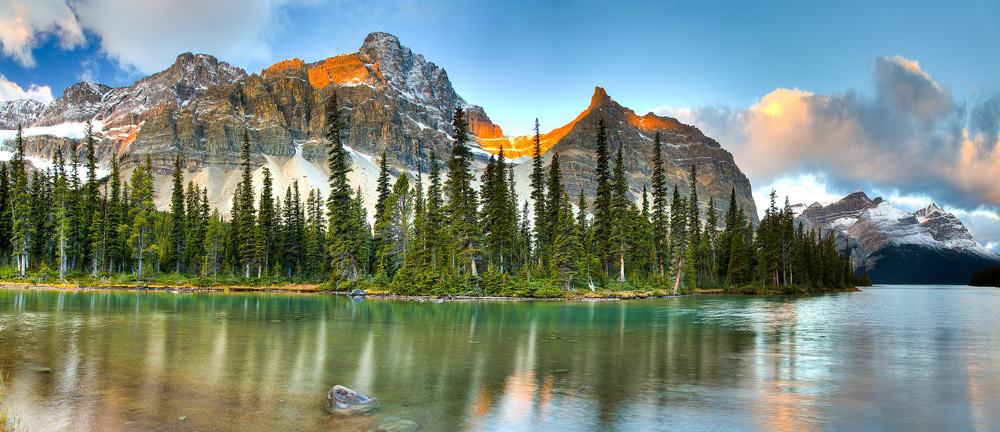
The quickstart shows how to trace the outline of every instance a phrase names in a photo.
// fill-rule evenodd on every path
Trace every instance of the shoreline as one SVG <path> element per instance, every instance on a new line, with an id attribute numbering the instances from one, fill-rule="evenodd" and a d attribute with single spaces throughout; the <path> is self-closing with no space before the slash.
<path id="1" fill-rule="evenodd" d="M 698 289 L 695 293 L 672 295 L 656 295 L 651 292 L 636 291 L 580 292 L 569 296 L 557 297 L 531 297 L 424 295 L 402 295 L 379 291 L 366 292 L 364 297 L 373 299 L 439 303 L 449 301 L 610 301 L 678 298 L 696 296 L 739 296 L 762 297 L 805 296 L 846 292 L 862 292 L 858 287 L 830 290 L 807 293 L 757 293 L 728 292 L 721 289 Z M 324 290 L 319 288 L 319 284 L 300 284 L 273 286 L 224 285 L 205 287 L 182 285 L 153 284 L 149 285 L 115 285 L 85 286 L 73 283 L 39 283 L 8 281 L 0 281 L 0 289 L 48 290 L 59 291 L 117 291 L 158 292 L 187 294 L 210 293 L 262 293 L 320 295 L 336 295 L 349 296 L 349 292 Z"/>

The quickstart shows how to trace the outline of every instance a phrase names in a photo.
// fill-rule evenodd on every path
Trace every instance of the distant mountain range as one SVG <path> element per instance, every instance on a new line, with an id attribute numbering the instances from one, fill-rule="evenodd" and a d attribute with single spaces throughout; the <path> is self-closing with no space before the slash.
<path id="1" fill-rule="evenodd" d="M 833 230 L 838 237 L 848 239 L 852 252 L 852 259 L 858 271 L 867 271 L 875 283 L 930 283 L 965 284 L 974 272 L 984 267 L 1000 263 L 1000 256 L 979 244 L 957 217 L 933 204 L 912 213 L 902 211 L 880 197 L 871 200 L 864 192 L 855 192 L 832 204 L 795 205 L 793 209 L 797 213 L 796 222 L 801 222 L 806 229 Z"/>
<path id="2" fill-rule="evenodd" d="M 267 166 L 275 176 L 275 190 L 282 191 L 296 179 L 302 187 L 327 191 L 325 153 L 322 142 L 324 100 L 336 91 L 347 121 L 347 143 L 355 166 L 350 181 L 364 190 L 368 207 L 374 204 L 376 159 L 385 151 L 395 174 L 427 169 L 432 151 L 441 162 L 451 154 L 453 113 L 456 108 L 465 109 L 475 140 L 473 146 L 480 163 L 502 146 L 516 164 L 531 154 L 531 136 L 507 137 L 479 106 L 468 103 L 455 92 L 445 70 L 399 43 L 395 35 L 371 32 L 357 51 L 310 63 L 297 59 L 285 60 L 252 74 L 205 54 L 183 53 L 166 69 L 120 89 L 94 83 L 79 83 L 67 88 L 62 96 L 46 106 L 30 100 L 0 103 L 0 150 L 11 151 L 12 130 L 19 124 L 26 128 L 27 152 L 33 161 L 50 161 L 59 146 L 78 145 L 85 121 L 92 120 L 99 139 L 98 156 L 106 166 L 114 156 L 127 168 L 149 156 L 154 164 L 161 192 L 168 186 L 167 175 L 178 152 L 185 160 L 188 178 L 209 187 L 210 201 L 226 213 L 239 176 L 235 172 L 242 133 L 249 130 L 257 168 Z M 575 195 L 581 188 L 592 197 L 596 125 L 599 119 L 607 121 L 611 151 L 624 146 L 630 192 L 637 201 L 644 185 L 648 186 L 653 135 L 662 133 L 669 186 L 677 184 L 686 195 L 690 166 L 698 165 L 700 190 L 725 212 L 731 187 L 736 189 L 739 204 L 750 219 L 757 219 L 749 181 L 723 147 L 696 128 L 652 113 L 640 115 L 612 100 L 602 88 L 597 87 L 588 106 L 575 120 L 543 134 L 542 145 L 547 164 L 553 152 L 559 152 L 568 192 Z M 515 169 L 521 200 L 526 199 L 528 163 Z M 165 209 L 170 194 L 160 192 L 156 204 Z"/>

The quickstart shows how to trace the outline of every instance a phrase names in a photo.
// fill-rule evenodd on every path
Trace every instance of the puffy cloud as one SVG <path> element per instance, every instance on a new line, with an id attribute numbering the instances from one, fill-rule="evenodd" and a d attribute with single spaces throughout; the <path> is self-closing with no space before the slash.
<path id="1" fill-rule="evenodd" d="M 3 53 L 25 66 L 34 66 L 31 51 L 41 39 L 51 34 L 57 36 L 64 49 L 85 44 L 84 31 L 94 35 L 99 39 L 101 51 L 125 68 L 150 73 L 160 70 L 171 63 L 179 53 L 189 51 L 210 53 L 237 63 L 268 59 L 270 55 L 270 39 L 283 24 L 283 8 L 293 4 L 310 2 L 310 0 L 217 0 L 209 1 L 187 0 L 10 0 L 6 6 L 0 6 L 0 42 L 3 46 Z"/>
<path id="2" fill-rule="evenodd" d="M 0 4 L 0 43 L 4 55 L 12 58 L 22 66 L 32 67 L 35 63 L 31 50 L 49 35 L 56 37 L 63 48 L 71 48 L 86 43 L 83 30 L 73 11 L 64 0 L 8 0 Z"/>
<path id="3" fill-rule="evenodd" d="M 16 83 L 9 80 L 0 73 L 0 101 L 5 101 L 23 99 L 33 99 L 46 104 L 53 100 L 51 88 L 47 86 L 30 85 L 26 90 Z"/>
<path id="4" fill-rule="evenodd" d="M 769 184 L 788 173 L 817 173 L 823 175 L 831 189 L 851 191 L 860 187 L 894 189 L 905 195 L 933 196 L 942 203 L 959 208 L 1000 205 L 1000 142 L 997 138 L 1000 127 L 1000 94 L 969 103 L 959 102 L 915 61 L 894 56 L 876 59 L 873 77 L 873 95 L 867 96 L 853 91 L 830 95 L 821 95 L 798 89 L 779 88 L 767 94 L 749 108 L 703 107 L 683 111 L 661 110 L 697 125 L 732 150 L 737 161 L 755 184 Z"/>

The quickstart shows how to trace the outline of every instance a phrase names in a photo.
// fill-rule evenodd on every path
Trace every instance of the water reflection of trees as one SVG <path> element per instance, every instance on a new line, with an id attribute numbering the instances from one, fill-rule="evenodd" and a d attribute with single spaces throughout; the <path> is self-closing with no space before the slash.
<path id="1" fill-rule="evenodd" d="M 431 430 L 453 430 L 491 426 L 574 425 L 609 430 L 641 410 L 671 410 L 701 403 L 693 386 L 723 388 L 736 385 L 756 337 L 754 330 L 737 322 L 707 319 L 696 302 L 681 300 L 599 303 L 532 302 L 447 302 L 442 304 L 372 300 L 354 303 L 342 297 L 325 296 L 93 292 L 85 293 L 12 291 L 0 293 L 0 307 L 5 311 L 19 310 L 17 321 L 5 313 L 0 330 L 0 343 L 20 348 L 0 351 L 0 366 L 18 371 L 8 384 L 27 397 L 21 407 L 53 413 L 56 417 L 105 430 L 147 428 L 188 416 L 188 426 L 218 430 L 330 427 L 365 429 L 378 419 L 332 420 L 321 410 L 326 388 L 338 382 L 383 399 L 382 415 L 412 418 Z M 25 365 L 44 363 L 58 372 L 48 376 L 28 373 Z"/>

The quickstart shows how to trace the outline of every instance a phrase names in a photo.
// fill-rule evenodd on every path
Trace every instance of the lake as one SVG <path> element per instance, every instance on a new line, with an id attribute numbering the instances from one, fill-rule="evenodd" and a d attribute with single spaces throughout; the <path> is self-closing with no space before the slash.
<path id="1" fill-rule="evenodd" d="M 1000 428 L 1000 289 L 932 286 L 887 286 L 856 292 L 804 297 L 699 296 L 650 300 L 591 302 L 551 302 L 459 301 L 440 303 L 382 300 L 353 301 L 343 296 L 313 295 L 90 291 L 0 290 L 0 363 L 5 385 L 4 400 L 26 430 L 179 430 L 326 430 L 365 431 L 398 419 L 412 419 L 425 431 L 476 430 L 910 430 L 995 430 Z M 328 388 L 338 383 L 379 399 L 383 406 L 371 417 L 333 417 L 323 409 Z"/>

